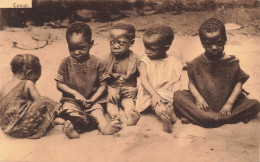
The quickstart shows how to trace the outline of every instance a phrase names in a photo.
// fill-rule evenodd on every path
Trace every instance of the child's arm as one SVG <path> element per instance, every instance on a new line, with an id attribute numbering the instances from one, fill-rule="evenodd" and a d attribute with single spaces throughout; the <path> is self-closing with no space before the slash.
<path id="1" fill-rule="evenodd" d="M 87 101 L 86 98 L 77 91 L 71 88 L 64 83 L 60 81 L 56 81 L 57 84 L 56 85 L 58 90 L 62 92 L 68 93 L 74 96 L 75 99 L 82 102 L 83 103 Z"/>
<path id="2" fill-rule="evenodd" d="M 193 97 L 195 98 L 196 104 L 198 107 L 199 108 L 205 111 L 208 111 L 208 107 L 209 107 L 206 101 L 205 100 L 198 91 L 193 82 L 190 80 L 188 84 L 188 87 Z"/>
<path id="3" fill-rule="evenodd" d="M 240 93 L 241 95 L 242 89 L 242 82 L 238 82 L 235 86 L 230 96 L 225 104 L 220 111 L 222 116 L 229 116 L 231 113 L 232 107 L 235 101 L 239 95 Z"/>
<path id="4" fill-rule="evenodd" d="M 35 83 L 29 80 L 27 80 L 25 86 L 25 93 L 28 94 L 29 94 L 29 95 L 33 100 L 33 101 L 37 100 L 40 96 L 40 95 L 35 86 Z"/>
<path id="5" fill-rule="evenodd" d="M 147 71 L 146 64 L 142 62 L 140 62 L 138 66 L 139 71 L 140 75 L 141 83 L 142 85 L 145 89 L 150 95 L 152 97 L 151 100 L 151 105 L 154 109 L 158 103 L 159 106 L 162 99 L 160 95 L 158 95 L 149 82 L 148 77 Z"/>

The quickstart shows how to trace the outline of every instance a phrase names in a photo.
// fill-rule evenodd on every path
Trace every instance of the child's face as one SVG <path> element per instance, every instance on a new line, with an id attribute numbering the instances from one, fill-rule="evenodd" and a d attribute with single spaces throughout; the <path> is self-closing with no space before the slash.
<path id="1" fill-rule="evenodd" d="M 121 56 L 125 54 L 129 51 L 129 48 L 133 45 L 134 41 L 135 40 L 129 40 L 129 38 L 127 36 L 128 32 L 126 30 L 118 29 L 112 29 L 110 32 L 110 45 L 111 51 L 114 55 L 119 56 Z"/>
<path id="2" fill-rule="evenodd" d="M 70 37 L 69 35 L 68 44 L 68 46 L 70 53 L 71 56 L 78 61 L 79 61 L 83 60 L 89 56 L 89 52 L 91 48 L 93 45 L 94 41 L 86 41 L 83 36 L 82 34 L 73 33 Z"/>
<path id="3" fill-rule="evenodd" d="M 220 30 L 219 30 L 212 33 L 205 32 L 202 40 L 202 44 L 205 50 L 206 55 L 210 58 L 213 59 L 218 59 L 222 58 L 223 54 L 224 48 L 226 41 L 225 37 L 223 35 Z"/>
<path id="4" fill-rule="evenodd" d="M 157 59 L 161 57 L 161 56 L 166 54 L 167 47 L 162 45 L 161 44 L 159 40 L 159 35 L 153 35 L 151 36 L 144 36 L 143 39 L 144 44 L 145 48 L 145 52 L 147 56 L 151 59 Z"/>

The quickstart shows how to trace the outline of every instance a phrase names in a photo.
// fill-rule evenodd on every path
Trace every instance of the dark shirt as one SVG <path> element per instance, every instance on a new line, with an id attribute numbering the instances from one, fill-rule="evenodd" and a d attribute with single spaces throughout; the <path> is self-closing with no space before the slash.
<path id="1" fill-rule="evenodd" d="M 236 84 L 241 81 L 243 84 L 250 77 L 240 68 L 239 61 L 235 56 L 231 56 L 218 61 L 212 61 L 207 59 L 204 55 L 200 55 L 192 61 L 187 64 L 187 69 L 189 78 L 194 84 L 199 92 L 208 104 L 211 110 L 215 112 L 219 112 L 230 96 Z"/>
<path id="2" fill-rule="evenodd" d="M 78 61 L 71 57 L 68 57 L 63 60 L 59 68 L 57 77 L 54 80 L 59 81 L 65 84 L 71 88 L 77 91 L 81 94 L 87 99 L 91 98 L 94 93 L 96 92 L 100 85 L 100 82 L 105 80 L 108 76 L 106 72 L 105 64 L 98 58 L 96 56 L 90 55 L 89 59 L 79 63 Z M 61 102 L 68 101 L 75 101 L 74 97 L 70 94 L 63 92 Z M 102 95 L 97 101 L 97 102 L 104 98 L 103 97 Z"/>
<path id="3" fill-rule="evenodd" d="M 137 77 L 139 76 L 138 67 L 138 60 L 137 55 L 130 51 L 129 56 L 129 60 L 126 75 L 124 74 L 116 73 L 117 70 L 116 70 L 118 62 L 118 61 L 113 54 L 110 54 L 109 58 L 107 60 L 107 71 L 109 75 L 109 77 L 107 81 L 110 86 L 115 88 L 116 87 L 120 87 L 129 86 L 136 87 L 137 81 Z"/>

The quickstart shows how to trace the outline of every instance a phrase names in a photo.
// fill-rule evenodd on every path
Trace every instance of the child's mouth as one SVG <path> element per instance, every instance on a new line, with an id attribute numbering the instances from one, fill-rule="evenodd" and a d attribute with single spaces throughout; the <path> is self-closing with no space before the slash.
<path id="1" fill-rule="evenodd" d="M 122 53 L 117 52 L 113 52 L 114 55 L 118 55 Z"/>

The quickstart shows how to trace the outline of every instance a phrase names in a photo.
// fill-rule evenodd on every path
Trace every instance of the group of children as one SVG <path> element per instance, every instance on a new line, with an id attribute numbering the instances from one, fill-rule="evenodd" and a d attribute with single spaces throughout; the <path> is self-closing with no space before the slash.
<path id="1" fill-rule="evenodd" d="M 94 55 L 90 55 L 90 50 L 94 43 L 91 28 L 84 22 L 75 22 L 68 27 L 66 35 L 70 56 L 66 57 L 60 65 L 56 79 L 57 89 L 63 94 L 60 103 L 39 95 L 35 85 L 41 74 L 41 67 L 38 57 L 28 54 L 18 55 L 14 57 L 11 63 L 11 68 L 14 75 L 12 80 L 4 85 L 0 93 L 0 126 L 4 132 L 14 137 L 39 138 L 44 135 L 46 131 L 56 124 L 62 124 L 65 134 L 70 138 L 78 138 L 80 133 L 96 129 L 105 135 L 111 135 L 119 131 L 123 122 L 118 109 L 123 108 L 126 119 L 125 124 L 129 126 L 136 125 L 141 117 L 141 112 L 149 108 L 161 119 L 163 131 L 170 133 L 178 115 L 183 123 L 191 123 L 206 127 L 216 127 L 227 123 L 246 122 L 256 116 L 260 108 L 259 101 L 246 98 L 242 85 L 249 77 L 239 66 L 239 61 L 236 57 L 225 54 L 224 49 L 227 39 L 224 23 L 219 20 L 211 18 L 202 23 L 199 30 L 199 36 L 205 52 L 187 64 L 187 68 L 189 79 L 188 90 L 180 91 L 180 80 L 183 67 L 180 61 L 171 55 L 167 54 L 174 38 L 174 33 L 171 27 L 165 24 L 155 24 L 146 29 L 143 36 L 143 42 L 145 49 L 145 54 L 140 59 L 130 48 L 135 43 L 135 29 L 133 25 L 121 23 L 114 24 L 110 30 L 110 52 L 107 59 L 102 60 Z M 103 112 L 107 112 L 110 118 L 108 123 Z"/>

